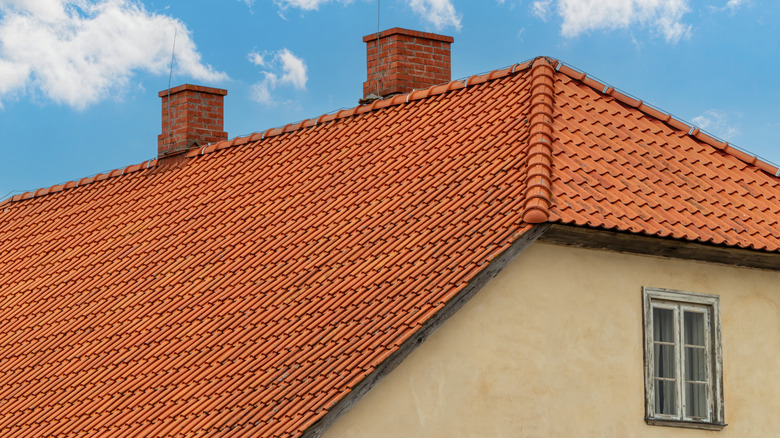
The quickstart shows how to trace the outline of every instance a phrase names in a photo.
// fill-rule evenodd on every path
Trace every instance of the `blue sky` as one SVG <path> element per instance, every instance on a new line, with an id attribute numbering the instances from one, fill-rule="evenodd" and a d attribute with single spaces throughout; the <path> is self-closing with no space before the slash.
<path id="1" fill-rule="evenodd" d="M 156 92 L 168 88 L 170 57 L 175 33 L 176 46 L 172 85 L 189 83 L 226 88 L 225 128 L 231 138 L 357 105 L 366 76 L 363 36 L 377 31 L 377 10 L 381 29 L 400 27 L 452 35 L 452 78 L 458 79 L 511 65 L 541 55 L 551 56 L 771 162 L 780 163 L 780 87 L 776 78 L 780 65 L 780 3 L 769 0 L 472 0 L 293 0 L 0 0 L 0 198 L 138 163 L 156 156 L 156 137 L 160 132 L 161 104 Z"/>

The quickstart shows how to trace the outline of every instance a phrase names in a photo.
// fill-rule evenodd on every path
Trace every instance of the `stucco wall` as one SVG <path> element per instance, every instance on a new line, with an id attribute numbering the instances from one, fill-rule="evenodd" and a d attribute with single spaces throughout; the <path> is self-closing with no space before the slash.
<path id="1" fill-rule="evenodd" d="M 747 437 L 780 436 L 780 272 L 563 247 L 536 243 L 526 250 L 326 432 L 325 437 L 563 437 L 584 436 Z M 720 295 L 721 301 L 726 428 L 720 432 L 652 426 L 644 423 L 644 396 L 642 310 L 642 285 Z"/>

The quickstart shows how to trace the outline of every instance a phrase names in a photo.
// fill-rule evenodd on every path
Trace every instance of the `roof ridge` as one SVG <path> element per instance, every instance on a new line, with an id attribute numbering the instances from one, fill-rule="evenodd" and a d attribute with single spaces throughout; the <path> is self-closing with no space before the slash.
<path id="1" fill-rule="evenodd" d="M 220 150 L 230 147 L 239 146 L 263 140 L 267 138 L 317 126 L 336 120 L 342 119 L 369 112 L 418 100 L 509 76 L 531 68 L 533 62 L 541 57 L 491 71 L 482 74 L 470 76 L 404 94 L 400 94 L 374 101 L 369 104 L 360 105 L 323 114 L 315 118 L 310 118 L 297 122 L 270 128 L 263 132 L 258 132 L 245 136 L 221 141 L 196 148 L 187 151 L 185 157 L 190 158 Z M 10 202 L 16 202 L 38 197 L 113 177 L 120 176 L 143 168 L 156 167 L 160 159 L 151 159 L 135 165 L 128 166 L 123 169 L 116 169 L 90 177 L 51 186 L 15 195 L 0 201 L 0 205 Z M 558 63 L 557 59 L 552 62 Z"/>
<path id="2" fill-rule="evenodd" d="M 272 127 L 261 133 L 253 133 L 247 136 L 225 140 L 205 146 L 198 153 L 198 148 L 189 151 L 186 156 L 191 157 L 202 155 L 231 146 L 239 146 L 307 128 L 318 126 L 322 124 L 390 107 L 465 88 L 519 73 L 528 70 L 537 59 L 544 58 L 554 66 L 559 65 L 559 61 L 548 57 L 539 57 L 484 73 L 454 80 L 447 83 L 432 86 L 424 89 L 414 90 L 408 93 L 395 95 L 369 103 L 342 109 L 323 114 L 315 118 L 306 119 L 282 126 Z"/>
<path id="3" fill-rule="evenodd" d="M 535 59 L 531 67 L 530 109 L 529 113 L 530 130 L 527 148 L 527 168 L 525 202 L 523 214 L 523 221 L 534 224 L 545 222 L 549 219 L 552 194 L 552 138 L 553 130 L 552 126 L 553 114 L 554 82 L 553 77 L 557 61 L 552 62 L 546 58 L 541 57 Z"/>
<path id="4" fill-rule="evenodd" d="M 684 131 L 689 135 L 775 177 L 780 177 L 780 167 L 732 145 L 657 108 L 605 84 L 581 71 L 554 58 L 541 56 L 514 65 L 480 74 L 458 79 L 442 84 L 374 101 L 372 103 L 335 111 L 287 125 L 270 128 L 263 132 L 253 133 L 247 136 L 224 140 L 187 151 L 185 157 L 190 158 L 235 146 L 240 146 L 295 131 L 385 108 L 399 105 L 509 76 L 533 68 L 534 64 L 543 60 L 553 69 L 592 88 L 665 123 L 673 128 Z M 18 194 L 0 201 L 0 205 L 35 198 L 148 168 L 159 165 L 159 159 L 152 159 L 132 165 L 72 181 Z M 537 194 L 534 202 L 526 201 L 526 213 L 529 219 L 538 218 L 538 214 L 545 214 L 547 208 L 537 202 L 545 203 L 543 195 Z M 531 183 L 530 167 L 527 183 Z M 545 174 L 539 173 L 535 176 L 543 178 Z M 531 196 L 529 184 L 527 194 Z M 532 184 L 539 184 L 538 178 Z M 546 203 L 549 208 L 549 195 Z M 534 125 L 532 121 L 532 135 Z"/>
<path id="5" fill-rule="evenodd" d="M 224 140 L 213 145 L 225 142 L 235 142 L 235 146 L 302 129 L 315 126 L 332 121 L 342 119 L 369 112 L 414 101 L 479 84 L 512 75 L 531 68 L 533 62 L 539 57 L 533 59 L 484 73 L 454 80 L 446 83 L 432 86 L 424 89 L 414 90 L 408 93 L 395 95 L 369 103 L 326 113 L 314 118 L 306 119 L 282 126 L 270 128 L 262 133 L 254 133 L 244 137 L 238 137 L 231 140 Z M 557 64 L 558 60 L 550 60 Z"/>
<path id="6" fill-rule="evenodd" d="M 616 100 L 645 114 L 661 121 L 673 128 L 684 132 L 688 135 L 725 153 L 732 156 L 745 163 L 754 166 L 768 174 L 774 177 L 780 177 L 780 166 L 751 154 L 747 151 L 730 144 L 692 124 L 663 111 L 656 107 L 635 98 L 610 85 L 606 84 L 567 64 L 560 62 L 559 66 L 557 71 L 592 88 L 597 92 L 612 97 Z"/>

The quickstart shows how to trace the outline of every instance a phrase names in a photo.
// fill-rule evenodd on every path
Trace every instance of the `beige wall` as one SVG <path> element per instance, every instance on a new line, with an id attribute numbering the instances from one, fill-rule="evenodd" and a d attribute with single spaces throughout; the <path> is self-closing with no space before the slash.
<path id="1" fill-rule="evenodd" d="M 588 436 L 751 437 L 780 436 L 780 272 L 562 247 L 536 243 L 526 250 L 326 432 L 325 437 L 569 437 Z M 643 340 L 641 286 L 649 286 L 720 295 L 721 301 L 726 427 L 722 432 L 651 426 L 644 422 Z"/>

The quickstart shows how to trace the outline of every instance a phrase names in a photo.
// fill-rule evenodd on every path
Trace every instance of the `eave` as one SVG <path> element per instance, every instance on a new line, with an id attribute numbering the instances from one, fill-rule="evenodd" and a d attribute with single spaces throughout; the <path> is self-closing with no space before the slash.
<path id="1" fill-rule="evenodd" d="M 553 224 L 538 240 L 539 242 L 560 245 L 592 249 L 597 249 L 627 253 L 717 263 L 728 265 L 773 270 L 780 270 L 780 253 L 743 249 L 720 245 L 698 243 L 669 238 L 645 236 L 638 234 L 586 227 L 557 224 Z"/>

